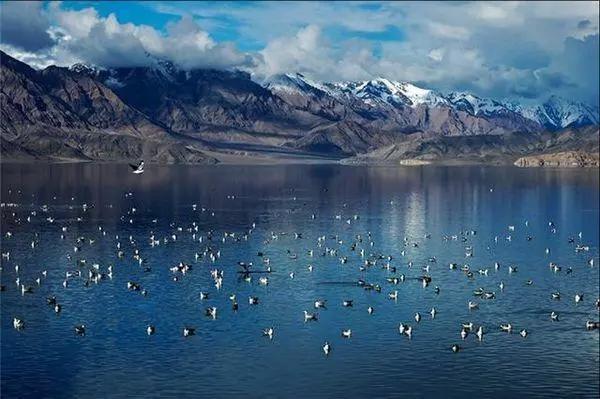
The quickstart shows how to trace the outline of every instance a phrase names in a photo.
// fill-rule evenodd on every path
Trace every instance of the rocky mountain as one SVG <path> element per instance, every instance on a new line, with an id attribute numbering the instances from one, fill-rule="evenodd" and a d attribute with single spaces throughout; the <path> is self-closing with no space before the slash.
<path id="1" fill-rule="evenodd" d="M 275 75 L 265 82 L 256 82 L 245 72 L 202 69 L 184 70 L 165 60 L 153 59 L 153 66 L 106 69 L 77 64 L 67 68 L 53 66 L 38 71 L 1 52 L 0 85 L 2 155 L 6 158 L 29 158 L 115 160 L 130 160 L 142 157 L 159 162 L 213 162 L 217 154 L 283 154 L 298 156 L 317 154 L 334 157 L 343 157 L 366 153 L 378 148 L 396 144 L 408 136 L 441 137 L 495 135 L 517 132 L 532 134 L 551 126 L 555 128 L 598 123 L 597 109 L 554 98 L 537 109 L 480 98 L 468 93 L 443 93 L 381 78 L 366 81 L 327 83 L 315 82 L 300 74 Z"/>
<path id="2" fill-rule="evenodd" d="M 157 161 L 174 161 L 213 162 L 213 159 L 203 154 L 200 147 L 183 142 L 139 110 L 127 104 L 114 92 L 100 81 L 86 74 L 81 74 L 66 68 L 49 67 L 39 72 L 3 53 L 0 71 L 0 126 L 2 142 L 2 156 L 10 159 L 33 158 L 37 159 L 130 160 L 144 158 Z"/>
<path id="3" fill-rule="evenodd" d="M 276 86 L 268 82 L 267 86 L 279 92 L 309 93 L 319 90 L 346 103 L 351 103 L 356 109 L 358 101 L 374 108 L 414 108 L 423 105 L 429 108 L 448 107 L 471 115 L 493 120 L 509 129 L 519 126 L 521 130 L 552 130 L 598 124 L 600 121 L 598 108 L 581 103 L 564 99 L 553 95 L 541 104 L 531 105 L 520 104 L 513 101 L 501 101 L 479 97 L 470 93 L 460 92 L 441 93 L 434 90 L 420 88 L 410 83 L 393 81 L 382 78 L 362 82 L 318 83 L 307 79 L 301 74 L 279 76 Z M 484 130 L 477 132 L 485 134 Z M 513 121 L 512 125 L 506 121 Z"/>
<path id="4" fill-rule="evenodd" d="M 598 158 L 600 138 L 598 126 L 588 126 L 577 128 L 569 128 L 556 132 L 540 132 L 528 133 L 516 132 L 499 135 L 459 136 L 429 136 L 421 134 L 405 135 L 395 143 L 345 160 L 348 163 L 404 164 L 445 163 L 467 163 L 512 164 L 521 159 L 519 166 L 526 166 L 534 163 L 539 164 L 539 160 L 547 159 L 549 164 L 562 165 L 574 163 L 578 159 L 587 166 L 598 165 L 588 160 Z"/>
<path id="5" fill-rule="evenodd" d="M 525 106 L 512 102 L 505 103 L 506 107 L 521 114 L 525 117 L 535 121 L 545 128 L 551 130 L 555 130 L 570 127 L 579 127 L 589 125 L 596 125 L 600 123 L 598 108 L 593 107 L 579 102 L 569 101 L 563 98 L 556 96 L 551 96 L 548 100 L 539 105 Z"/>

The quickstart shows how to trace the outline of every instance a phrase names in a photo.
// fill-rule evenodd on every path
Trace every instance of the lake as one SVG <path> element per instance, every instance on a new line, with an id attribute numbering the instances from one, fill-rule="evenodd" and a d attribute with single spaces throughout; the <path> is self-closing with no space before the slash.
<path id="1" fill-rule="evenodd" d="M 231 166 L 148 166 L 142 175 L 133 175 L 126 164 L 2 164 L 2 254 L 2 266 L 1 321 L 1 392 L 3 398 L 140 397 L 214 398 L 459 397 L 475 393 L 482 397 L 599 397 L 599 333 L 585 329 L 586 320 L 598 321 L 599 179 L 597 170 L 469 166 L 379 167 L 328 165 Z M 485 337 L 479 342 L 473 331 L 462 341 L 461 323 L 484 327 Z M 238 262 L 253 262 L 252 271 L 266 271 L 268 258 L 272 273 L 251 273 L 247 282 Z M 94 264 L 105 278 L 84 284 Z M 217 289 L 210 270 L 223 270 L 222 288 Z M 54 294 L 63 310 L 57 314 L 45 299 Z M 169 270 L 181 261 L 193 267 L 185 274 Z M 495 294 L 495 300 L 473 296 L 478 287 Z M 399 334 L 400 322 L 413 326 L 412 338 Z M 304 322 L 303 311 L 318 312 L 318 321 Z M 137 282 L 148 294 L 127 289 L 127 281 Z M 205 307 L 218 307 L 217 319 L 205 316 Z M 22 294 L 15 282 L 17 278 L 34 292 Z M 66 271 L 82 270 L 63 287 Z M 327 300 L 327 309 L 313 309 L 316 299 Z M 14 316 L 24 320 L 24 329 L 13 329 Z M 359 280 L 381 286 L 381 292 L 358 284 Z M 261 333 L 266 327 L 275 327 L 272 341 Z M 197 328 L 194 336 L 182 336 L 184 326 Z M 386 279 L 402 275 L 407 278 L 395 286 Z M 74 325 L 85 324 L 85 337 L 75 333 Z M 501 323 L 512 323 L 511 334 L 499 330 Z M 229 295 L 235 294 L 240 308 L 234 312 Z M 433 281 L 425 288 L 419 279 L 428 274 Z M 329 356 L 321 350 L 326 340 L 332 345 Z M 340 336 L 343 329 L 352 329 L 351 339 Z M 249 305 L 248 296 L 259 297 L 258 305 Z M 149 324 L 155 326 L 155 335 L 145 333 Z M 583 301 L 575 304 L 574 295 L 583 293 Z M 353 300 L 353 307 L 342 307 L 343 300 Z M 469 310 L 468 301 L 476 302 L 480 308 Z M 559 314 L 558 322 L 550 319 L 552 310 Z M 472 277 L 459 269 L 468 264 Z M 554 271 L 548 263 L 555 262 L 562 270 Z M 433 306 L 438 311 L 434 319 L 428 314 Z M 453 344 L 461 345 L 458 354 L 450 349 Z M 259 284 L 260 277 L 268 277 L 268 285 Z M 418 324 L 414 318 L 416 311 L 423 316 Z M 560 300 L 553 299 L 551 293 L 560 292 Z M 397 300 L 387 298 L 396 289 Z M 590 250 L 575 251 L 577 244 Z M 133 257 L 137 249 L 143 262 Z M 525 339 L 518 332 L 527 329 Z"/>

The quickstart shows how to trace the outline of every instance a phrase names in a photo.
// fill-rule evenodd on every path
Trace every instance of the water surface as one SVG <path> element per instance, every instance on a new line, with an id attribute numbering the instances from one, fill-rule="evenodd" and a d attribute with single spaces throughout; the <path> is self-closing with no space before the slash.
<path id="1" fill-rule="evenodd" d="M 599 397 L 599 331 L 585 331 L 585 320 L 599 320 L 595 302 L 598 297 L 599 185 L 597 170 L 524 169 L 497 167 L 408 167 L 402 168 L 323 165 L 251 166 L 149 166 L 144 175 L 132 175 L 127 165 L 95 164 L 2 164 L 2 253 L 10 252 L 10 260 L 2 258 L 1 329 L 1 391 L 3 397 L 274 397 L 459 397 L 476 392 L 483 397 Z M 254 262 L 254 269 L 265 269 L 258 252 L 271 259 L 270 285 L 261 287 L 255 274 L 251 283 L 239 279 L 237 261 Z M 104 273 L 113 264 L 113 278 L 85 287 L 83 277 L 71 279 L 68 289 L 62 286 L 66 270 L 89 270 L 95 262 Z M 392 256 L 391 265 L 408 279 L 395 287 L 387 281 L 386 258 L 361 272 L 360 267 L 377 256 Z M 462 342 L 459 335 L 462 321 L 485 326 L 486 336 L 481 343 L 472 335 Z M 320 297 L 328 301 L 328 310 L 319 310 L 319 322 L 304 323 L 302 312 Z M 193 265 L 193 270 L 175 282 L 169 268 L 182 261 Z M 496 300 L 480 300 L 471 294 L 478 286 L 497 293 Z M 21 281 L 34 286 L 34 293 L 22 295 L 15 284 L 17 264 Z M 205 257 L 195 261 L 195 253 L 203 253 L 208 246 L 222 254 L 214 263 Z M 209 271 L 215 268 L 224 270 L 223 288 L 217 291 Z M 382 285 L 382 292 L 366 291 L 354 283 L 359 279 Z M 425 289 L 417 279 L 428 264 L 433 283 Z M 412 340 L 397 333 L 400 321 L 414 326 Z M 55 294 L 64 310 L 57 316 L 45 300 Z M 468 265 L 476 272 L 472 280 L 448 264 Z M 146 297 L 126 289 L 131 279 L 149 291 Z M 185 338 L 180 334 L 184 325 L 197 327 L 197 336 Z M 498 324 L 509 322 L 516 326 L 513 334 L 500 333 Z M 19 332 L 12 328 L 13 316 L 25 320 L 26 328 Z M 216 321 L 203 315 L 209 305 L 220 309 Z M 267 326 L 275 326 L 275 338 L 270 341 L 260 333 Z M 72 329 L 77 323 L 88 326 L 85 337 L 77 336 Z M 228 296 L 236 293 L 240 309 L 233 313 Z M 34 281 L 43 269 L 49 272 L 38 288 Z M 321 348 L 326 339 L 334 346 L 328 357 Z M 248 295 L 259 296 L 260 305 L 248 306 Z M 468 311 L 469 300 L 480 302 L 480 310 Z M 342 339 L 340 331 L 351 327 L 352 339 Z M 146 325 L 156 325 L 156 335 L 146 336 Z M 79 252 L 73 250 L 78 237 L 86 239 Z M 134 249 L 139 249 L 145 265 L 133 259 Z M 554 274 L 548 262 L 556 262 L 564 269 Z M 590 246 L 589 252 L 575 252 L 578 243 Z M 554 310 L 560 314 L 560 322 L 551 322 L 549 315 Z M 394 288 L 399 292 L 397 302 L 386 298 Z M 352 309 L 340 306 L 344 299 L 355 300 Z M 573 296 L 583 292 L 585 300 L 576 306 Z M 464 349 L 455 355 L 449 349 L 456 342 Z M 320 256 L 326 248 L 338 250 L 337 255 Z M 209 300 L 199 301 L 200 290 L 210 292 Z M 117 258 L 117 242 L 121 242 L 124 258 Z M 152 232 L 162 244 L 150 247 Z M 550 298 L 554 290 L 562 293 L 560 302 Z M 508 274 L 508 265 L 518 265 L 518 273 Z M 524 340 L 517 332 L 524 327 L 530 332 Z M 428 313 L 433 306 L 439 312 L 433 321 Z M 464 257 L 467 246 L 471 246 L 474 257 Z M 416 311 L 424 316 L 419 324 L 413 318 Z M 459 240 L 443 240 L 444 235 L 457 235 Z M 478 275 L 477 269 L 490 269 L 487 276 Z M 502 293 L 497 286 L 502 280 L 507 287 Z M 317 238 L 324 236 L 323 247 L 317 247 Z M 349 246 L 362 236 L 354 252 Z M 236 233 L 223 242 L 224 232 Z M 195 239 L 189 229 L 198 226 Z M 85 258 L 86 266 L 75 264 Z"/>

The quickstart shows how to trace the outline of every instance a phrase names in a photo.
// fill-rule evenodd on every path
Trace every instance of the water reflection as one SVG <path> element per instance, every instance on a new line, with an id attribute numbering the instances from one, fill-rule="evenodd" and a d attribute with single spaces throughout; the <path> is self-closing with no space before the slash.
<path id="1" fill-rule="evenodd" d="M 8 290 L 2 293 L 2 395 L 8 397 L 87 397 L 110 396 L 343 397 L 442 396 L 458 397 L 477 390 L 485 397 L 540 396 L 598 396 L 598 334 L 583 331 L 581 321 L 598 318 L 592 302 L 598 295 L 598 269 L 585 266 L 589 257 L 598 257 L 598 175 L 595 171 L 472 167 L 425 167 L 405 168 L 320 165 L 250 166 L 150 166 L 143 175 L 132 175 L 127 165 L 97 164 L 2 165 L 2 201 L 21 204 L 15 211 L 22 215 L 47 203 L 56 221 L 52 226 L 41 217 L 17 225 L 9 214 L 15 209 L 3 208 L 1 232 L 14 231 L 14 239 L 2 239 L 2 252 L 11 251 L 11 261 L 2 260 L 2 283 Z M 216 292 L 208 272 L 214 265 L 201 261 L 187 277 L 174 284 L 168 267 L 182 260 L 190 262 L 205 245 L 194 242 L 184 230 L 177 241 L 151 249 L 147 241 L 151 230 L 159 237 L 169 236 L 177 226 L 188 227 L 196 221 L 203 236 L 211 229 L 220 240 L 224 231 L 244 232 L 255 221 L 258 227 L 247 242 L 211 242 L 223 250 L 218 265 L 227 271 L 222 292 Z M 370 231 L 376 253 L 393 255 L 401 272 L 414 278 L 432 255 L 439 259 L 430 274 L 442 289 L 440 297 L 414 283 L 401 285 L 397 304 L 387 299 L 386 273 L 378 268 L 359 273 L 360 258 L 347 249 L 357 233 L 365 237 Z M 115 279 L 87 288 L 77 283 L 65 290 L 61 285 L 65 270 L 74 266 L 64 255 L 71 253 L 75 236 L 97 237 L 96 244 L 84 246 L 78 255 L 103 266 L 115 264 Z M 476 268 L 490 267 L 494 261 L 519 265 L 520 273 L 509 277 L 505 270 L 471 282 L 447 269 L 448 262 L 465 262 L 465 245 L 473 245 L 475 256 L 470 262 Z M 236 261 L 257 261 L 257 252 L 266 251 L 276 272 L 267 288 L 236 279 Z M 446 346 L 458 339 L 459 323 L 469 320 L 491 328 L 483 343 L 467 340 L 464 351 L 455 357 Z M 306 257 L 318 237 L 337 235 L 350 262 L 342 266 L 336 257 Z M 115 258 L 116 235 L 135 238 L 152 271 L 145 274 L 131 257 Z M 477 286 L 494 287 L 505 280 L 507 292 L 474 313 L 464 306 Z M 29 281 L 46 268 L 50 278 L 32 295 L 20 296 L 15 286 L 14 262 L 20 263 L 22 279 Z M 425 317 L 410 342 L 397 334 L 398 322 L 411 322 L 417 310 L 425 315 L 433 305 L 439 310 L 435 322 Z M 303 323 L 301 312 L 322 296 L 332 304 L 317 323 Z M 381 282 L 386 289 L 380 295 L 348 285 L 318 284 L 324 281 L 354 281 L 359 278 Z M 509 320 L 530 330 L 527 340 L 492 331 L 499 322 Z M 251 308 L 242 304 L 238 314 L 231 313 L 228 295 L 234 291 L 242 299 L 258 294 L 262 305 Z M 205 319 L 198 292 L 211 290 L 211 304 L 222 310 L 217 321 Z M 456 234 L 465 229 L 477 229 L 477 239 L 467 244 L 441 241 L 442 234 Z M 575 270 L 571 276 L 550 273 L 545 247 L 552 246 L 552 259 Z M 589 254 L 576 254 L 566 240 L 580 232 L 591 249 Z M 65 308 L 58 317 L 44 303 L 45 296 L 55 293 Z M 127 280 L 139 281 L 150 293 L 146 299 L 125 290 Z M 20 314 L 30 327 L 20 333 L 12 329 L 12 316 Z M 179 330 L 187 323 L 198 326 L 198 336 L 185 340 Z M 82 340 L 71 332 L 76 323 L 86 323 L 89 333 Z M 277 326 L 274 341 L 264 340 L 260 330 L 269 325 Z M 323 340 L 331 340 L 335 350 L 327 360 L 321 355 Z M 586 301 L 575 309 L 571 299 L 575 291 L 585 292 Z M 288 232 L 273 245 L 263 244 L 272 232 Z M 504 240 L 508 224 L 517 225 L 512 243 Z M 70 225 L 68 240 L 59 241 L 60 225 Z M 552 324 L 547 316 L 552 309 L 561 313 L 561 322 Z M 558 289 L 566 300 L 553 303 L 548 294 Z M 352 340 L 339 338 L 341 328 L 353 328 Z M 43 238 L 35 250 L 28 246 L 37 231 Z M 144 332 L 148 323 L 156 325 L 157 333 L 149 339 Z M 422 244 L 417 248 L 402 246 L 405 236 Z M 349 297 L 356 301 L 353 309 L 336 306 Z M 546 226 L 550 219 L 559 227 L 555 235 Z M 370 317 L 364 309 L 371 304 L 377 311 Z M 106 239 L 99 238 L 98 225 L 107 231 Z M 304 239 L 293 240 L 293 232 L 302 232 Z M 531 277 L 535 285 L 525 288 L 524 281 Z M 308 262 L 316 266 L 312 274 L 307 271 Z M 298 254 L 298 260 L 290 259 L 287 251 Z M 415 263 L 414 269 L 407 269 L 409 259 Z M 290 271 L 297 273 L 294 280 L 287 278 Z M 134 206 L 136 214 L 125 214 Z"/>

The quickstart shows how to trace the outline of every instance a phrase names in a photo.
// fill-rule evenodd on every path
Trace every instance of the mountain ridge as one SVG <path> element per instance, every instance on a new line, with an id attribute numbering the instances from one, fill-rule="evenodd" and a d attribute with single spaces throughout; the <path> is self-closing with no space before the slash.
<path id="1" fill-rule="evenodd" d="M 556 98 L 539 113 L 519 104 L 507 104 L 466 93 L 445 94 L 408 83 L 379 78 L 367 81 L 330 83 L 315 82 L 301 74 L 276 75 L 263 82 L 255 82 L 247 72 L 209 69 L 184 70 L 165 60 L 155 60 L 154 67 L 104 68 L 75 64 L 68 68 L 53 66 L 36 70 L 4 53 L 0 53 L 1 118 L 0 126 L 4 155 L 13 158 L 18 152 L 43 158 L 79 158 L 89 160 L 130 160 L 141 157 L 158 162 L 216 162 L 211 154 L 222 152 L 239 153 L 282 153 L 305 156 L 315 153 L 336 158 L 366 153 L 402 140 L 403 136 L 417 133 L 430 137 L 500 135 L 514 132 L 535 133 L 546 129 L 530 115 L 542 115 L 557 126 L 564 120 L 575 126 L 599 123 L 594 108 L 581 104 L 575 105 Z"/>

